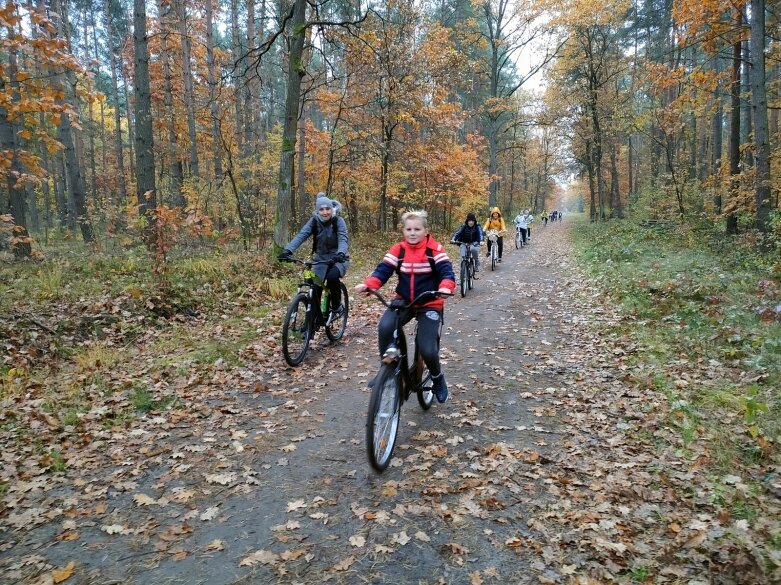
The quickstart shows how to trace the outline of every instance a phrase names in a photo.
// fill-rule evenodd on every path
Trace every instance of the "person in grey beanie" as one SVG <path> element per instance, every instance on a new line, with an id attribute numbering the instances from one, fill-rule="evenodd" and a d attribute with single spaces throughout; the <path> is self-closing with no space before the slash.
<path id="1" fill-rule="evenodd" d="M 305 223 L 299 232 L 285 247 L 279 257 L 279 261 L 288 261 L 305 240 L 311 236 L 313 240 L 312 253 L 313 261 L 317 263 L 312 268 L 316 275 L 324 280 L 330 292 L 331 311 L 334 319 L 339 317 L 344 309 L 341 297 L 341 285 L 340 280 L 346 273 L 349 266 L 348 249 L 349 240 L 346 221 L 336 213 L 342 208 L 339 203 L 321 192 L 317 194 L 313 217 Z"/>

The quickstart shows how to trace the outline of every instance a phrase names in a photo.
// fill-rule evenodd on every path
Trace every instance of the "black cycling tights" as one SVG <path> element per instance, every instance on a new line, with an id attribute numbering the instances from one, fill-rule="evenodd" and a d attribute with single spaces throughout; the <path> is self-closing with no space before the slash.
<path id="1" fill-rule="evenodd" d="M 429 308 L 423 308 L 415 311 L 407 310 L 402 315 L 402 323 L 408 323 L 414 316 L 417 320 L 417 344 L 422 357 L 430 373 L 434 376 L 438 375 L 441 371 L 439 356 L 439 338 L 442 321 L 442 312 L 438 310 Z M 395 324 L 395 312 L 388 309 L 383 315 L 378 326 L 380 357 L 393 341 L 393 335 Z"/>
<path id="2" fill-rule="evenodd" d="M 331 306 L 334 310 L 338 308 L 341 303 L 341 291 L 340 270 L 335 266 L 330 266 L 326 275 L 325 281 L 330 293 L 330 298 Z"/>

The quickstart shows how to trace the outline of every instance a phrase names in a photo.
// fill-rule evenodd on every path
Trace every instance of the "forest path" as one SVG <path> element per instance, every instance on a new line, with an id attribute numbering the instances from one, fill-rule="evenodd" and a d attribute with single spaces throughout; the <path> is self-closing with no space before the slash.
<path id="1" fill-rule="evenodd" d="M 373 473 L 366 460 L 364 438 L 368 392 L 365 381 L 376 371 L 376 323 L 382 308 L 375 300 L 353 297 L 348 332 L 343 341 L 329 346 L 320 332 L 302 366 L 287 369 L 277 347 L 270 359 L 241 370 L 218 371 L 212 380 L 202 380 L 203 397 L 190 392 L 187 398 L 198 417 L 156 416 L 124 435 L 123 447 L 111 449 L 114 466 L 83 478 L 65 480 L 46 497 L 53 510 L 51 521 L 11 532 L 0 558 L 11 583 L 30 574 L 23 567 L 43 563 L 61 569 L 74 561 L 70 583 L 482 583 L 559 582 L 566 560 L 541 535 L 542 526 L 535 518 L 550 506 L 550 478 L 562 475 L 561 404 L 580 367 L 576 329 L 581 320 L 570 290 L 568 225 L 535 226 L 532 245 L 516 251 L 511 237 L 506 237 L 503 261 L 493 273 L 483 256 L 475 290 L 447 302 L 441 352 L 452 400 L 423 413 L 414 398 L 404 405 L 396 453 L 385 474 Z M 269 354 L 270 340 L 262 338 L 255 349 L 258 355 Z M 351 274 L 351 283 L 365 275 Z"/>

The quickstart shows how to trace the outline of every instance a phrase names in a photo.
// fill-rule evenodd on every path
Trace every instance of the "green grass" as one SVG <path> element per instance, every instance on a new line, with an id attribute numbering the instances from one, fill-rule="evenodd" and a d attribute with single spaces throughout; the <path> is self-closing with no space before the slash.
<path id="1" fill-rule="evenodd" d="M 781 303 L 781 264 L 776 253 L 760 252 L 749 237 L 729 239 L 718 232 L 699 225 L 643 225 L 627 220 L 594 225 L 580 223 L 573 232 L 578 256 L 599 288 L 619 307 L 626 319 L 605 333 L 616 336 L 626 336 L 639 348 L 630 365 L 651 381 L 651 389 L 668 397 L 671 424 L 677 429 L 684 448 L 694 440 L 709 439 L 716 448 L 713 459 L 726 467 L 738 460 L 750 465 L 770 455 L 767 448 L 781 440 L 781 320 L 771 317 L 773 308 Z"/>

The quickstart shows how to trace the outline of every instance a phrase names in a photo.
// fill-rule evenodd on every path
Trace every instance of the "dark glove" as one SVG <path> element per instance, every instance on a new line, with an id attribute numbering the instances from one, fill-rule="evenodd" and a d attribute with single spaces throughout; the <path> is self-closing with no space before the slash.
<path id="1" fill-rule="evenodd" d="M 334 258 L 335 262 L 339 263 L 343 263 L 346 262 L 347 258 L 344 252 L 338 252 L 335 256 Z"/>
<path id="2" fill-rule="evenodd" d="M 293 255 L 292 251 L 288 249 L 283 249 L 283 251 L 279 254 L 278 259 L 279 261 L 284 262 L 290 261 Z"/>

